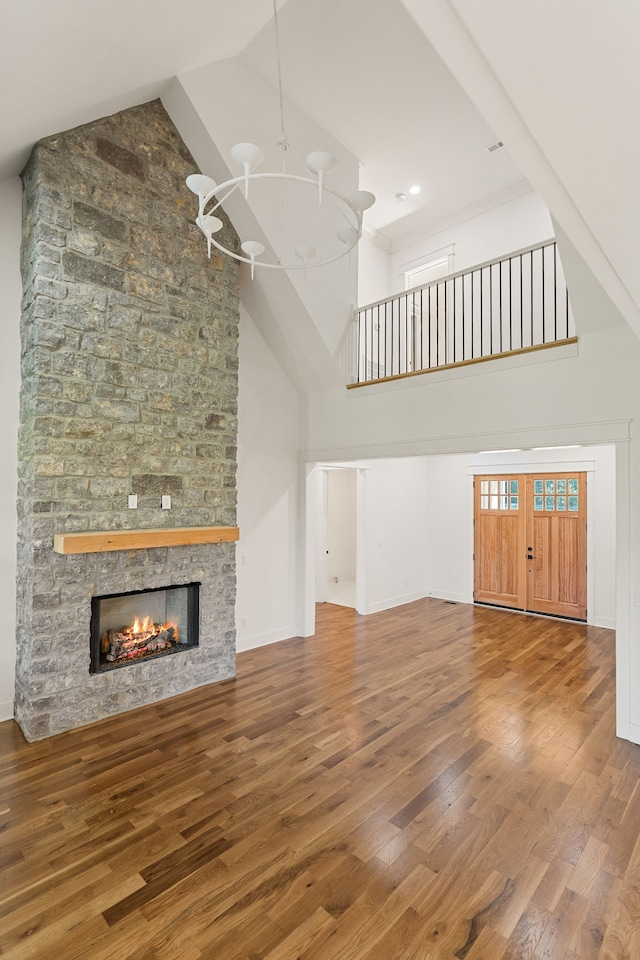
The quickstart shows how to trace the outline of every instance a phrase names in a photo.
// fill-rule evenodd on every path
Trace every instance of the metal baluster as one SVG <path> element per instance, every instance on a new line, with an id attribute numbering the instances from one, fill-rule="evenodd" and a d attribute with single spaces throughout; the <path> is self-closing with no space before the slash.
<path id="1" fill-rule="evenodd" d="M 484 274 L 484 270 L 480 270 L 480 340 L 482 340 L 482 315 L 484 311 L 483 287 L 482 283 Z M 471 359 L 473 360 L 475 353 L 474 320 L 473 314 L 471 314 Z"/>
<path id="2" fill-rule="evenodd" d="M 520 271 L 519 273 L 520 279 L 520 347 L 523 348 L 524 347 L 523 336 L 524 338 L 523 331 L 523 265 L 522 254 L 520 254 Z"/>
<path id="3" fill-rule="evenodd" d="M 554 340 L 558 340 L 557 333 L 557 265 L 556 261 L 557 253 L 557 245 L 555 242 L 553 245 L 554 291 Z"/>
<path id="4" fill-rule="evenodd" d="M 489 326 L 490 334 L 490 350 L 489 355 L 493 355 L 493 271 L 493 265 L 490 265 L 489 269 L 490 275 L 489 279 L 490 281 L 490 328 Z"/>
<path id="5" fill-rule="evenodd" d="M 503 353 L 503 332 L 502 328 L 503 324 L 502 295 L 502 273 L 503 261 L 500 261 L 499 266 L 499 315 L 500 345 L 500 353 Z"/>
<path id="6" fill-rule="evenodd" d="M 408 303 L 407 301 L 407 297 L 405 294 L 405 371 L 409 371 L 408 358 L 408 324 L 409 320 L 407 307 Z"/>
<path id="7" fill-rule="evenodd" d="M 534 346 L 534 294 L 533 271 L 533 251 L 531 251 L 530 256 L 530 303 L 531 325 L 531 345 Z"/>
<path id="8" fill-rule="evenodd" d="M 514 330 L 513 307 L 514 282 L 513 275 L 513 258 L 509 257 L 509 349 L 510 351 L 514 349 Z"/>
<path id="9" fill-rule="evenodd" d="M 431 287 L 427 287 L 428 305 L 428 368 L 431 369 L 431 344 L 432 340 L 431 317 Z"/>
<path id="10" fill-rule="evenodd" d="M 448 325 L 447 304 L 447 290 L 448 284 L 446 280 L 443 285 L 444 289 L 444 360 L 446 365 L 448 361 L 447 354 Z M 454 362 L 455 360 L 455 329 L 454 327 L 453 336 L 453 348 Z"/>

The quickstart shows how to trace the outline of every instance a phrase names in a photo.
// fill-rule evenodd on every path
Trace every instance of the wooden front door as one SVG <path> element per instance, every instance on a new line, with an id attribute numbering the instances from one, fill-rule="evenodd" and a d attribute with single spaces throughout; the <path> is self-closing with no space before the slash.
<path id="1" fill-rule="evenodd" d="M 586 619 L 586 474 L 573 472 L 549 474 L 478 476 L 475 481 L 474 560 L 474 597 L 476 601 L 578 619 Z"/>
<path id="2" fill-rule="evenodd" d="M 487 476 L 475 478 L 475 498 L 474 599 L 483 602 L 524 609 L 526 601 L 526 559 L 522 548 L 526 534 L 525 487 L 522 476 Z"/>

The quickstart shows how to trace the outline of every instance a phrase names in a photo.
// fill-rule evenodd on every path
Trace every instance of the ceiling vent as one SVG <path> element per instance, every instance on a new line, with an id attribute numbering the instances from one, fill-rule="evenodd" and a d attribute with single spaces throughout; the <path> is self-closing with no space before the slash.
<path id="1" fill-rule="evenodd" d="M 502 148 L 504 145 L 503 141 L 497 140 L 485 148 L 488 153 L 492 153 Z"/>

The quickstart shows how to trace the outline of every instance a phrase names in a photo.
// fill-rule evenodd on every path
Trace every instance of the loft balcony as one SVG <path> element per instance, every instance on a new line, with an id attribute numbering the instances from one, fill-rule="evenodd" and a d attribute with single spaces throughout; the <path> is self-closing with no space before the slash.
<path id="1" fill-rule="evenodd" d="M 518 355 L 576 342 L 574 319 L 556 242 L 552 240 L 453 274 L 357 309 L 354 314 L 350 335 L 348 368 L 351 372 L 349 389 Z"/>

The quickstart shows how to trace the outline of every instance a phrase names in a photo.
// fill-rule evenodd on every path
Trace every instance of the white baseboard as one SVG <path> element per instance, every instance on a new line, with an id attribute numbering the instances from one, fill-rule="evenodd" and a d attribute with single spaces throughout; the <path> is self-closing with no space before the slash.
<path id="1" fill-rule="evenodd" d="M 241 652 L 299 636 L 299 630 L 296 624 L 291 626 L 248 637 L 237 637 L 236 642 L 236 652 Z"/>
<path id="2" fill-rule="evenodd" d="M 0 702 L 0 722 L 13 719 L 14 715 L 14 704 L 12 700 L 10 701 Z"/>
<path id="3" fill-rule="evenodd" d="M 631 721 L 625 721 L 618 718 L 617 722 L 616 735 L 621 738 L 628 740 L 635 744 L 640 744 L 640 725 Z"/>
<path id="4" fill-rule="evenodd" d="M 465 603 L 469 604 L 473 603 L 473 596 L 469 596 L 464 594 L 435 589 L 430 591 L 425 595 L 438 599 L 460 603 Z"/>
<path id="5" fill-rule="evenodd" d="M 593 619 L 588 621 L 590 625 L 604 628 L 614 630 L 616 629 L 616 621 L 614 618 L 600 617 L 596 615 Z"/>
<path id="6" fill-rule="evenodd" d="M 363 613 L 366 615 L 379 612 L 388 609 L 416 601 L 424 598 L 426 595 L 423 591 L 415 593 L 404 595 L 398 597 L 392 598 L 369 605 Z"/>

